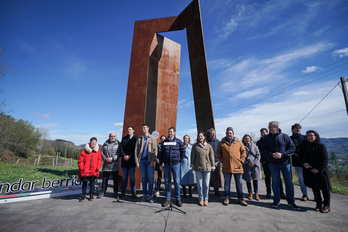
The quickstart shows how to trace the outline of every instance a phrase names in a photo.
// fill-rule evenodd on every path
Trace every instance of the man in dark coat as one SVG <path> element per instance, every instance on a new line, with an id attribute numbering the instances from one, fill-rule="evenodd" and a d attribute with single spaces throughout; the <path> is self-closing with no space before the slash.
<path id="1" fill-rule="evenodd" d="M 214 152 L 215 164 L 215 169 L 216 170 L 212 171 L 212 177 L 211 179 L 213 183 L 215 195 L 219 197 L 220 197 L 219 191 L 221 179 L 221 165 L 219 160 L 217 156 L 217 148 L 220 141 L 216 138 L 216 133 L 214 129 L 215 128 L 210 128 L 207 132 L 207 141 L 212 147 Z"/>
<path id="2" fill-rule="evenodd" d="M 256 145 L 257 145 L 261 154 L 261 164 L 262 164 L 265 177 L 266 193 L 266 198 L 272 198 L 271 193 L 271 174 L 270 172 L 268 159 L 266 154 L 263 153 L 262 149 L 263 139 L 268 133 L 268 129 L 266 128 L 261 128 L 260 131 L 261 138 L 257 141 Z M 280 188 L 280 198 L 285 199 L 286 199 L 286 197 L 284 193 L 283 184 L 282 186 L 282 181 L 280 178 L 280 184 L 279 182 Z"/>
<path id="3" fill-rule="evenodd" d="M 127 135 L 124 137 L 122 139 L 120 148 L 121 152 L 122 160 L 121 165 L 123 173 L 123 178 L 122 191 L 120 196 L 121 198 L 125 196 L 126 189 L 128 182 L 128 174 L 129 172 L 132 195 L 133 198 L 137 198 L 135 186 L 135 165 L 136 167 L 134 155 L 135 157 L 135 145 L 138 138 L 138 137 L 134 132 L 134 127 L 132 126 L 128 126 L 127 131 Z"/>
<path id="4" fill-rule="evenodd" d="M 280 176 L 280 172 L 282 172 L 284 179 L 286 187 L 286 195 L 287 201 L 289 206 L 296 210 L 299 210 L 299 207 L 295 204 L 294 195 L 294 187 L 292 181 L 292 169 L 290 157 L 295 152 L 296 148 L 292 141 L 288 135 L 282 133 L 279 127 L 279 123 L 275 121 L 271 121 L 268 128 L 270 133 L 264 137 L 263 146 L 263 152 L 267 157 L 269 162 L 269 166 L 272 178 L 272 186 L 274 194 L 273 202 L 271 207 L 278 208 L 280 200 L 280 188 L 279 184 Z"/>
<path id="5" fill-rule="evenodd" d="M 175 127 L 170 127 L 168 131 L 168 137 L 164 140 L 161 148 L 161 152 L 159 158 L 160 163 L 160 167 L 163 172 L 164 169 L 165 183 L 166 201 L 162 205 L 164 208 L 170 204 L 170 197 L 171 171 L 173 175 L 175 190 L 176 203 L 180 208 L 182 205 L 180 194 L 180 161 L 184 158 L 185 154 L 185 147 L 182 141 L 175 137 Z"/>
<path id="6" fill-rule="evenodd" d="M 291 156 L 292 162 L 292 164 L 297 174 L 300 187 L 301 191 L 303 195 L 301 200 L 303 201 L 307 201 L 308 199 L 307 193 L 307 189 L 304 182 L 303 175 L 303 168 L 302 164 L 299 159 L 299 151 L 301 146 L 306 139 L 306 136 L 305 136 L 301 134 L 301 130 L 302 128 L 300 124 L 296 123 L 291 127 L 292 132 L 292 136 L 290 136 L 296 147 L 296 149 L 295 153 Z"/>

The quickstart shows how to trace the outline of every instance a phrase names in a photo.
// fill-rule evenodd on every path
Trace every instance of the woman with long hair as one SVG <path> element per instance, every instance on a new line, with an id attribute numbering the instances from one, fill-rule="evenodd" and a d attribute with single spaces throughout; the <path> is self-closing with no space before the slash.
<path id="1" fill-rule="evenodd" d="M 300 151 L 300 160 L 303 164 L 303 174 L 305 185 L 312 188 L 314 196 L 316 203 L 315 211 L 319 211 L 323 213 L 327 213 L 330 212 L 330 194 L 331 186 L 328 167 L 328 154 L 325 145 L 321 143 L 321 139 L 317 131 L 312 130 L 306 131 L 306 136 L 307 140 L 302 144 Z M 321 193 L 324 196 L 322 201 Z"/>
<path id="2" fill-rule="evenodd" d="M 247 156 L 243 165 L 244 172 L 242 178 L 246 181 L 247 185 L 248 192 L 249 194 L 248 199 L 251 200 L 253 199 L 252 190 L 252 186 L 251 181 L 253 181 L 253 184 L 255 196 L 255 200 L 259 201 L 260 199 L 258 193 L 258 180 L 261 179 L 260 158 L 260 153 L 258 148 L 256 144 L 254 144 L 250 135 L 246 134 L 243 137 L 242 141 L 245 147 L 247 154 Z"/>
<path id="3" fill-rule="evenodd" d="M 208 198 L 210 178 L 211 171 L 215 170 L 214 152 L 212 148 L 206 141 L 206 137 L 204 132 L 199 131 L 197 138 L 197 142 L 192 146 L 191 157 L 191 168 L 195 171 L 196 175 L 197 189 L 198 190 L 199 204 L 201 206 L 208 206 Z"/>
<path id="4" fill-rule="evenodd" d="M 185 157 L 181 160 L 180 165 L 180 183 L 182 187 L 183 191 L 183 198 L 186 198 L 186 186 L 188 186 L 189 192 L 189 197 L 192 198 L 192 187 L 194 184 L 194 176 L 192 168 L 190 167 L 191 161 L 191 152 L 192 146 L 190 143 L 190 137 L 189 135 L 185 135 L 184 137 L 183 135 L 183 143 L 185 147 Z"/>

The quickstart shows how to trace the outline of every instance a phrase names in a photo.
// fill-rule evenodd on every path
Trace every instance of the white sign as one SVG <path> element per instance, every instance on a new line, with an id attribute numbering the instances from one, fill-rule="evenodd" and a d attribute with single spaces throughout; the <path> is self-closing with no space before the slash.
<path id="1" fill-rule="evenodd" d="M 158 139 L 159 137 L 159 132 L 158 131 L 154 131 L 153 130 L 152 135 L 155 139 Z"/>
<path id="2" fill-rule="evenodd" d="M 172 145 L 175 146 L 176 144 L 176 142 L 165 142 L 162 144 L 166 146 L 166 145 L 170 145 L 168 146 Z"/>

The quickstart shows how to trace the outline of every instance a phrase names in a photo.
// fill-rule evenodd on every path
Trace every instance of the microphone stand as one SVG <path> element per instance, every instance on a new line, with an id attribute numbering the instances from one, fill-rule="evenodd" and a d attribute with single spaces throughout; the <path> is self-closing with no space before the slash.
<path id="1" fill-rule="evenodd" d="M 173 211 L 173 208 L 180 212 L 184 214 L 186 214 L 187 213 L 177 207 L 173 205 L 172 200 L 172 195 L 173 197 L 172 190 L 172 186 L 171 188 L 172 183 L 171 178 L 172 180 L 171 175 L 172 159 L 172 145 L 168 145 L 170 146 L 169 150 L 170 156 L 170 165 L 169 169 L 170 181 L 169 185 L 170 197 L 170 204 L 166 207 L 155 212 L 156 213 L 158 213 L 164 211 L 169 210 Z"/>

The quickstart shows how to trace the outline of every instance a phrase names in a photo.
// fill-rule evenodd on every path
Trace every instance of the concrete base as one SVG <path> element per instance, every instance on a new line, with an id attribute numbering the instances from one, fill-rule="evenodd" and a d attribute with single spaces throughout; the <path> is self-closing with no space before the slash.
<path id="1" fill-rule="evenodd" d="M 110 182 L 107 194 L 104 198 L 91 201 L 78 202 L 77 196 L 55 198 L 5 204 L 0 204 L 0 231 L 90 231 L 224 231 L 314 231 L 346 231 L 348 227 L 347 215 L 348 196 L 337 194 L 331 194 L 331 213 L 325 214 L 313 211 L 315 205 L 311 189 L 308 190 L 311 201 L 303 202 L 299 200 L 302 196 L 299 186 L 295 186 L 295 192 L 296 204 L 302 208 L 298 212 L 287 207 L 286 200 L 282 200 L 279 209 L 271 208 L 272 199 L 265 199 L 265 190 L 264 179 L 259 182 L 260 201 L 246 199 L 246 185 L 243 180 L 243 188 L 248 207 L 241 206 L 237 203 L 234 182 L 231 187 L 232 197 L 229 206 L 222 205 L 223 199 L 210 194 L 209 206 L 198 206 L 197 193 L 194 189 L 192 198 L 182 199 L 183 205 L 181 209 L 185 211 L 187 215 L 173 211 L 166 211 L 159 213 L 154 213 L 162 208 L 161 204 L 165 199 L 162 190 L 160 198 L 155 198 L 155 203 L 140 202 L 141 190 L 137 191 L 138 199 L 132 199 L 129 191 L 124 199 L 117 202 L 112 193 L 112 183 Z M 220 189 L 220 194 L 223 195 L 223 189 Z"/>

